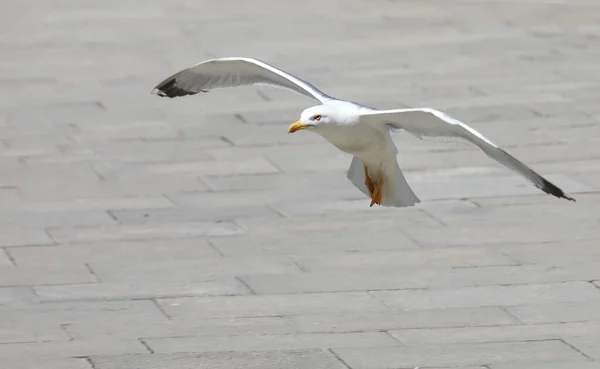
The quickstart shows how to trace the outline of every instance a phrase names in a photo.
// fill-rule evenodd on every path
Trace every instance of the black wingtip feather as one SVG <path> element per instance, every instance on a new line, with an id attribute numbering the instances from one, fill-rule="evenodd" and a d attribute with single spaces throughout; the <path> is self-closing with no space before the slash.
<path id="1" fill-rule="evenodd" d="M 558 198 L 563 198 L 570 201 L 576 202 L 576 200 L 572 197 L 567 194 L 562 190 L 558 187 L 550 182 L 544 179 L 543 180 L 543 186 L 539 188 L 546 193 L 554 196 Z"/>
<path id="2" fill-rule="evenodd" d="M 164 81 L 154 88 L 153 92 L 159 96 L 172 98 L 177 97 L 189 95 L 194 95 L 198 93 L 194 91 L 189 91 L 180 87 L 176 85 L 177 81 L 175 76 Z"/>

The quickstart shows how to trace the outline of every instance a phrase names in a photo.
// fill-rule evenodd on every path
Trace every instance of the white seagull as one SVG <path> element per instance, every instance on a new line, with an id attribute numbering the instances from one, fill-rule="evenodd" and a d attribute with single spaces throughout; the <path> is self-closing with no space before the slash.
<path id="1" fill-rule="evenodd" d="M 245 57 L 229 57 L 208 60 L 174 74 L 157 85 L 152 92 L 160 96 L 171 98 L 205 92 L 219 88 L 265 84 L 290 90 L 321 103 L 303 111 L 299 120 L 289 126 L 288 132 L 292 133 L 301 130 L 308 130 L 319 134 L 339 149 L 354 156 L 346 177 L 361 191 L 372 199 L 370 206 L 376 204 L 384 206 L 403 207 L 414 205 L 420 201 L 408 184 L 397 162 L 397 149 L 391 138 L 390 129 L 402 129 L 421 139 L 428 137 L 437 138 L 457 138 L 465 140 L 477 146 L 488 156 L 526 178 L 535 186 L 548 194 L 574 201 L 569 195 L 499 147 L 472 128 L 440 111 L 429 108 L 417 108 L 386 110 L 379 110 L 331 97 L 322 92 L 309 83 L 293 75 L 259 60 Z"/>

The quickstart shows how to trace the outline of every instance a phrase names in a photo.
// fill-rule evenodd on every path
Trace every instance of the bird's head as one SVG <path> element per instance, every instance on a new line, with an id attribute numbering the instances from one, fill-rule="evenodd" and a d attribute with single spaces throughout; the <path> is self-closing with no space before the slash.
<path id="1" fill-rule="evenodd" d="M 289 133 L 293 133 L 297 131 L 306 129 L 318 131 L 325 128 L 343 124 L 346 122 L 346 117 L 339 111 L 333 107 L 322 105 L 318 105 L 304 110 L 301 114 L 300 119 L 291 125 L 288 130 Z"/>

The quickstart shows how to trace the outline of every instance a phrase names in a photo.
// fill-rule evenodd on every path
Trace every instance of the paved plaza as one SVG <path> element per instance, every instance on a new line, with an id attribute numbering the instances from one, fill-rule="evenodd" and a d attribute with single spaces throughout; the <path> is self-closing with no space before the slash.
<path id="1" fill-rule="evenodd" d="M 4 0 L 0 17 L 0 369 L 357 369 L 453 368 L 468 369 L 600 369 L 600 0 L 305 0 L 301 1 L 125 0 Z M 412 208 L 369 208 L 369 200 L 345 179 L 351 158 L 309 131 L 289 135 L 286 128 L 313 102 L 291 93 L 266 87 L 220 90 L 185 98 L 165 99 L 149 94 L 156 84 L 173 73 L 203 60 L 223 56 L 253 56 L 300 76 L 330 95 L 380 108 L 432 106 L 466 122 L 575 197 L 575 203 L 548 196 L 469 145 L 419 140 L 402 133 L 394 133 L 400 165 L 422 203 Z"/>

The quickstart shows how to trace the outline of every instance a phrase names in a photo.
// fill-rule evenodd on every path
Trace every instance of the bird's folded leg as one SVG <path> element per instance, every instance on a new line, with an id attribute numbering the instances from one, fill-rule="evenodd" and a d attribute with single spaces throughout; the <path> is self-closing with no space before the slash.
<path id="1" fill-rule="evenodd" d="M 369 194 L 372 198 L 374 190 L 375 189 L 374 182 L 370 179 L 367 167 L 365 166 L 364 165 L 365 179 L 365 184 L 369 192 Z"/>
<path id="2" fill-rule="evenodd" d="M 370 208 L 375 204 L 381 205 L 382 199 L 382 187 L 383 177 L 382 173 L 379 173 L 378 178 L 374 181 L 369 177 L 368 170 L 366 166 L 364 167 L 365 173 L 365 184 L 369 192 L 371 199 Z"/>

